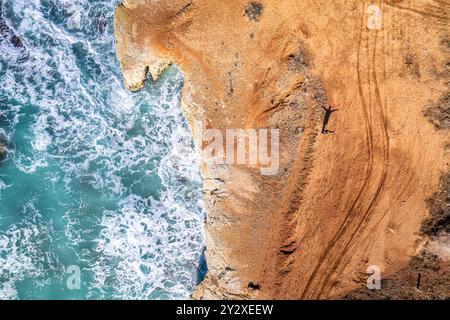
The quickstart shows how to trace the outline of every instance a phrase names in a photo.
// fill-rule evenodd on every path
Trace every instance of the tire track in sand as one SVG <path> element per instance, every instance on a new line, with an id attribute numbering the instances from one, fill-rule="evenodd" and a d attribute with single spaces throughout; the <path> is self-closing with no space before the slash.
<path id="1" fill-rule="evenodd" d="M 340 264 L 346 253 L 354 242 L 362 233 L 367 225 L 373 209 L 379 202 L 387 177 L 389 160 L 389 136 L 387 130 L 387 119 L 382 101 L 381 93 L 379 87 L 378 79 L 376 73 L 376 54 L 378 31 L 375 34 L 375 39 L 372 62 L 372 75 L 375 87 L 374 87 L 376 103 L 379 109 L 378 111 L 380 116 L 380 126 L 382 130 L 382 141 L 383 145 L 382 164 L 382 171 L 378 183 L 377 188 L 363 217 L 355 232 L 351 236 L 346 245 L 333 265 L 331 270 L 335 270 Z M 330 283 L 330 279 L 333 273 L 327 273 L 324 283 L 319 293 L 318 298 L 322 295 L 326 288 Z"/>
<path id="2" fill-rule="evenodd" d="M 364 25 L 364 15 L 365 3 L 363 3 L 362 10 L 362 27 L 359 36 L 357 58 L 358 91 L 361 101 L 365 127 L 368 158 L 363 183 L 356 197 L 352 203 L 344 220 L 340 227 L 320 258 L 302 294 L 302 298 L 309 298 L 320 297 L 324 292 L 332 283 L 331 278 L 354 241 L 361 233 L 368 221 L 373 209 L 379 201 L 387 176 L 389 157 L 389 138 L 387 130 L 387 120 L 378 83 L 376 72 L 376 55 L 378 31 L 376 31 L 372 57 L 372 75 L 375 87 L 374 87 L 377 110 L 374 110 L 380 118 L 380 124 L 382 141 L 381 145 L 382 153 L 382 171 L 377 182 L 375 191 L 371 196 L 370 191 L 370 182 L 376 179 L 378 175 L 374 173 L 375 154 L 374 143 L 375 138 L 373 124 L 373 117 L 371 108 L 367 103 L 364 94 L 360 56 L 361 56 L 362 40 Z M 367 195 L 370 199 L 366 210 L 363 209 L 364 205 L 363 201 Z M 329 259 L 332 259 L 331 268 L 326 263 Z M 339 243 L 344 242 L 342 250 L 339 250 Z M 337 251 L 337 257 L 333 259 L 335 255 L 333 251 Z M 317 284 L 313 287 L 314 282 L 318 277 Z M 368 60 L 368 66 L 370 71 L 370 63 Z M 351 228 L 356 223 L 356 227 Z M 321 269 L 325 269 L 320 274 Z"/>

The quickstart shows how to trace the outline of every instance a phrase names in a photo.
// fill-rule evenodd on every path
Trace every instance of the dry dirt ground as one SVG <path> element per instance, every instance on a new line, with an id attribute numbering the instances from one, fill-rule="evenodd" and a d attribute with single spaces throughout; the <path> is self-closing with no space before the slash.
<path id="1" fill-rule="evenodd" d="M 442 178 L 440 190 L 433 195 L 428 201 L 430 212 L 430 216 L 423 222 L 421 231 L 429 240 L 419 254 L 414 257 L 405 268 L 383 280 L 380 290 L 369 290 L 366 286 L 345 294 L 338 298 L 343 299 L 450 299 L 450 265 L 448 262 L 450 258 L 450 176 L 448 172 Z"/>
<path id="2" fill-rule="evenodd" d="M 187 118 L 197 144 L 203 146 L 200 126 L 222 130 L 229 128 L 278 128 L 280 132 L 280 170 L 276 176 L 262 176 L 255 166 L 235 165 L 219 167 L 203 162 L 201 170 L 204 181 L 205 203 L 208 212 L 206 235 L 208 274 L 193 296 L 198 299 L 227 298 L 316 299 L 343 297 L 352 298 L 387 298 L 376 292 L 353 291 L 365 285 L 368 265 L 379 266 L 388 285 L 411 287 L 417 276 L 416 268 L 428 263 L 430 250 L 435 253 L 440 271 L 448 264 L 448 239 L 443 234 L 436 240 L 421 231 L 423 221 L 429 216 L 429 199 L 439 191 L 442 173 L 448 172 L 448 140 L 449 22 L 450 3 L 445 0 L 336 1 L 322 0 L 264 0 L 254 1 L 232 0 L 127 0 L 117 8 L 115 25 L 117 54 L 129 89 L 140 89 L 149 73 L 155 78 L 170 63 L 177 63 L 185 78 L 181 107 Z M 443 289 L 435 296 L 448 297 L 449 287 L 448 278 L 438 274 L 435 279 Z M 325 108 L 339 109 L 331 114 L 327 134 L 321 134 Z M 381 16 L 381 28 L 373 28 L 373 5 L 377 5 Z M 431 284 L 425 270 L 422 277 L 422 291 Z M 401 297 L 391 289 L 391 298 Z M 427 298 L 415 293 L 412 298 Z"/>

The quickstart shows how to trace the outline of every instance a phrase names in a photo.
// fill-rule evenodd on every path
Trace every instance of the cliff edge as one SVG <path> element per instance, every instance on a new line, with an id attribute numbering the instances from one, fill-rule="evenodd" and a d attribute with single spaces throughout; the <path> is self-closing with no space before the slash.
<path id="1" fill-rule="evenodd" d="M 198 146 L 205 148 L 204 131 L 224 132 L 228 129 L 256 130 L 277 129 L 279 133 L 279 155 L 276 174 L 262 174 L 258 165 L 217 165 L 205 160 L 201 166 L 208 217 L 206 223 L 206 254 L 208 273 L 193 295 L 196 299 L 251 298 L 292 299 L 312 299 L 338 297 L 366 284 L 368 266 L 379 267 L 383 276 L 389 276 L 406 267 L 413 256 L 420 253 L 429 238 L 420 232 L 422 223 L 429 215 L 427 200 L 439 189 L 441 175 L 448 170 L 448 131 L 437 129 L 426 117 L 428 108 L 448 91 L 449 79 L 448 46 L 449 4 L 444 1 L 420 0 L 414 2 L 398 0 L 383 1 L 273 0 L 126 0 L 117 9 L 115 15 L 116 48 L 126 84 L 132 91 L 141 88 L 150 74 L 155 80 L 170 63 L 177 64 L 185 78 L 181 106 Z"/>

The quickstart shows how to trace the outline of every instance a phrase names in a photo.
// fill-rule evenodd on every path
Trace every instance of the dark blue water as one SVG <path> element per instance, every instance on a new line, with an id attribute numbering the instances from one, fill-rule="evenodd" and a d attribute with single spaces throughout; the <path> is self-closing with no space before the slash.
<path id="1" fill-rule="evenodd" d="M 204 218 L 198 160 L 186 123 L 178 107 L 183 79 L 175 67 L 171 67 L 158 82 L 149 84 L 139 93 L 130 93 L 124 87 L 114 51 L 113 12 L 119 1 L 57 0 L 3 0 L 3 14 L 6 22 L 23 41 L 24 48 L 17 48 L 7 41 L 0 42 L 0 139 L 8 148 L 7 158 L 0 163 L 0 299 L 170 299 L 187 297 L 197 283 L 199 263 L 203 245 L 202 227 Z M 79 289 L 70 285 L 74 269 L 80 271 Z"/>

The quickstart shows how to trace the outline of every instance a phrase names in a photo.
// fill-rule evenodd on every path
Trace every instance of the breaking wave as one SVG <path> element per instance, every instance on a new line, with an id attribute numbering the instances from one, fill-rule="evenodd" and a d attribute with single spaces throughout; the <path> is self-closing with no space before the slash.
<path id="1" fill-rule="evenodd" d="M 8 157 L 0 163 L 0 299 L 174 299 L 187 298 L 198 281 L 203 245 L 203 227 L 204 215 L 198 157 L 185 121 L 178 106 L 183 78 L 175 67 L 169 68 L 158 82 L 147 84 L 144 90 L 131 94 L 124 88 L 114 50 L 113 27 L 113 12 L 119 1 L 55 0 L 3 0 L 1 19 L 21 38 L 23 47 L 18 47 L 7 41 L 0 41 L 0 132 L 7 141 Z M 73 265 L 81 269 L 81 286 L 79 290 L 70 290 L 66 284 L 68 277 L 67 268 Z"/>

